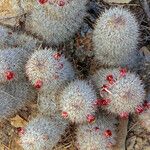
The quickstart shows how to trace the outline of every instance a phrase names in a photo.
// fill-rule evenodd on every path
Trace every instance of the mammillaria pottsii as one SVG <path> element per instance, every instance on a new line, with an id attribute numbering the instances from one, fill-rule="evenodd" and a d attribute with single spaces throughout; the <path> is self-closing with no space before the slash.
<path id="1" fill-rule="evenodd" d="M 111 150 L 112 148 L 112 144 L 113 146 L 116 142 L 115 137 L 116 139 L 116 128 L 115 123 L 116 125 L 117 121 L 114 116 L 113 116 L 110 114 L 105 115 L 103 114 L 104 115 L 99 115 L 98 119 L 92 124 L 88 124 L 78 125 L 76 130 L 77 130 L 76 134 L 77 146 L 80 150 Z"/>
<path id="2" fill-rule="evenodd" d="M 25 66 L 27 59 L 28 58 L 24 58 L 24 49 L 20 48 L 7 48 L 9 49 L 4 49 L 0 51 L 0 64 L 1 62 L 0 67 L 0 83 L 4 83 L 5 82 L 14 80 L 17 81 L 15 80 L 20 80 L 24 78 L 25 78 Z M 26 53 L 25 55 L 27 55 Z"/>
<path id="3" fill-rule="evenodd" d="M 30 33 L 35 34 L 40 37 L 48 43 L 56 45 L 70 39 L 79 29 L 83 22 L 83 19 L 86 15 L 86 8 L 87 0 L 43 0 L 36 0 L 33 2 L 25 1 L 21 1 L 22 7 L 25 11 L 29 12 L 26 16 L 25 26 L 26 30 L 32 32 Z M 32 7 L 31 8 L 31 9 L 28 8 Z"/>
<path id="4" fill-rule="evenodd" d="M 45 115 L 53 116 L 58 112 L 60 111 L 60 106 L 59 108 L 60 102 L 60 98 L 61 94 L 63 91 L 65 87 L 68 83 L 69 82 L 65 83 L 61 84 L 63 85 L 59 85 L 61 86 L 50 91 L 49 89 L 43 91 L 39 91 L 38 96 L 38 106 L 39 112 Z"/>
<path id="5" fill-rule="evenodd" d="M 97 105 L 99 105 L 110 112 L 120 115 L 120 117 L 128 117 L 129 113 L 141 113 L 143 110 L 143 104 L 145 97 L 144 85 L 143 84 L 138 75 L 128 72 L 127 71 L 125 68 L 120 68 L 122 69 L 116 68 L 118 69 L 103 69 L 99 70 L 96 74 L 91 77 L 93 82 L 96 86 L 102 98 L 101 97 L 98 101 L 97 99 Z"/>
<path id="6" fill-rule="evenodd" d="M 93 35 L 93 43 L 95 55 L 95 58 L 102 64 L 107 66 L 124 67 L 128 66 L 126 67 L 132 68 L 137 65 L 137 63 L 142 57 L 138 51 L 139 30 L 139 26 L 134 15 L 128 10 L 121 8 L 117 7 L 115 8 L 111 8 L 107 10 L 101 15 L 97 21 Z"/>
<path id="7" fill-rule="evenodd" d="M 38 40 L 34 39 L 31 37 L 26 35 L 26 34 L 15 32 L 12 30 L 3 26 L 0 26 L 0 63 L 1 61 L 0 70 L 0 81 L 1 83 L 12 80 L 13 79 L 18 80 L 22 80 L 20 79 L 25 78 L 25 65 L 28 58 L 34 51 L 34 49 L 38 47 L 40 43 Z"/>
<path id="8" fill-rule="evenodd" d="M 47 90 L 51 91 L 58 88 L 60 85 L 66 81 L 68 81 L 74 79 L 74 75 L 75 76 L 73 68 L 70 62 L 61 54 L 51 49 L 46 49 L 44 50 L 40 49 L 42 50 L 35 51 L 31 56 L 26 65 L 26 72 L 29 79 L 35 87 L 36 88 L 42 90 Z"/>
<path id="9" fill-rule="evenodd" d="M 68 125 L 67 121 L 66 121 L 59 116 L 57 114 L 56 116 L 52 118 L 46 116 L 42 116 L 40 115 L 35 118 L 31 120 L 25 129 L 20 130 L 21 132 L 21 141 L 20 139 L 21 144 L 24 149 L 25 150 L 52 150 L 52 149 L 58 142 L 61 138 L 61 135 L 63 135 Z"/>
<path id="10" fill-rule="evenodd" d="M 88 122 L 90 123 L 94 121 L 95 119 L 95 114 L 96 108 L 94 105 L 94 103 L 97 99 L 96 93 L 91 85 L 88 84 L 88 82 L 80 80 L 76 80 L 72 82 L 63 90 L 63 91 L 60 97 L 60 107 L 62 112 L 62 116 L 65 118 L 68 118 L 71 122 L 80 123 Z"/>
<path id="11" fill-rule="evenodd" d="M 35 39 L 30 36 L 29 36 L 24 33 L 19 32 L 15 32 L 11 29 L 5 27 L 1 25 L 0 26 L 0 49 L 4 49 L 13 48 L 19 48 L 17 47 L 24 49 L 24 52 L 25 56 L 31 54 L 35 48 L 39 46 L 40 45 L 40 41 L 39 41 Z"/>
<path id="12" fill-rule="evenodd" d="M 16 82 L 17 81 L 12 81 L 12 82 L 5 84 L 1 84 L 0 87 L 0 120 L 5 119 L 12 116 L 29 102 L 36 99 L 36 93 L 32 86 L 26 81 L 22 81 Z"/>

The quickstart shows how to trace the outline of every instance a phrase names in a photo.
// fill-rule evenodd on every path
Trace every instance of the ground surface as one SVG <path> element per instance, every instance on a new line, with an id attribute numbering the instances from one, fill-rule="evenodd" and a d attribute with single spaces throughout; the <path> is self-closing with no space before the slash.
<path id="1" fill-rule="evenodd" d="M 80 78 L 84 78 L 90 73 L 94 72 L 99 66 L 95 67 L 94 62 L 92 48 L 92 42 L 91 37 L 95 21 L 98 16 L 98 11 L 100 15 L 100 13 L 104 11 L 105 8 L 109 8 L 113 4 L 109 5 L 99 0 L 95 1 L 96 0 L 91 0 L 90 5 L 89 13 L 80 31 L 76 35 L 73 40 L 72 40 L 60 47 L 60 48 L 73 63 L 75 67 L 78 71 L 78 75 Z M 37 104 L 33 104 L 25 108 L 21 111 L 13 118 L 1 123 L 0 124 L 0 150 L 21 150 L 23 149 L 19 146 L 18 137 L 16 133 L 16 128 L 21 126 L 25 126 L 31 117 L 35 116 L 37 112 L 36 105 Z M 125 145 L 126 145 L 126 150 L 150 150 L 150 133 L 140 126 L 139 122 L 135 117 L 131 117 L 129 121 L 128 129 L 128 133 Z M 149 26 L 145 15 L 142 9 L 136 0 L 128 4 L 123 5 L 130 9 L 136 15 L 141 27 L 141 36 L 140 47 L 146 51 L 146 55 L 149 55 L 150 45 L 150 26 Z M 75 150 L 74 141 L 74 126 L 71 126 L 70 131 L 67 132 L 55 149 L 60 150 Z M 8 14 L 8 16 L 16 16 L 15 12 L 11 11 L 8 4 L 6 8 L 0 6 L 0 11 L 1 15 L 0 18 L 0 22 L 5 23 L 12 25 L 12 21 L 6 19 L 2 21 L 3 14 Z M 147 87 L 150 87 L 149 82 L 147 82 Z M 6 0 L 4 1 L 8 1 L 10 0 Z M 118 149 L 121 150 L 123 149 Z"/>

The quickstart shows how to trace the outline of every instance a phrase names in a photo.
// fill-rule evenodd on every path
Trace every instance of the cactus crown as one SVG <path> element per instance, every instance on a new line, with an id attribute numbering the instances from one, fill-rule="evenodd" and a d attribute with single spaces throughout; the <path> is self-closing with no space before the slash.
<path id="1" fill-rule="evenodd" d="M 104 106 L 102 107 L 113 113 L 120 114 L 120 115 L 123 114 L 134 113 L 135 111 L 138 112 L 139 108 L 142 112 L 142 104 L 145 98 L 145 96 L 144 85 L 143 85 L 141 80 L 140 79 L 136 74 L 128 72 L 127 71 L 126 69 L 100 69 L 97 74 L 95 74 L 92 78 L 94 82 L 98 88 L 102 99 L 101 99 L 96 103 L 99 105 Z"/>
<path id="2" fill-rule="evenodd" d="M 74 71 L 72 66 L 63 55 L 51 49 L 46 49 L 44 50 L 36 51 L 31 57 L 28 61 L 26 67 L 26 72 L 29 78 L 29 79 L 36 88 L 47 89 L 51 90 L 61 86 L 59 85 L 66 81 L 71 80 L 74 78 Z"/>
<path id="3" fill-rule="evenodd" d="M 112 145 L 113 145 L 117 142 L 115 141 L 116 133 L 116 127 L 115 125 L 117 122 L 114 116 L 113 116 L 109 114 L 109 118 L 107 114 L 107 117 L 106 114 L 100 114 L 97 120 L 92 124 L 90 124 L 78 125 L 76 135 L 77 142 L 77 146 L 79 149 L 86 150 L 94 149 L 101 150 L 110 150 Z"/>
<path id="4" fill-rule="evenodd" d="M 67 127 L 67 122 L 63 120 L 58 116 L 56 115 L 55 117 L 50 119 L 49 117 L 45 116 L 38 116 L 29 122 L 29 123 L 25 129 L 25 133 L 21 136 L 21 142 L 24 149 L 25 150 L 34 149 L 39 150 L 52 149 L 57 143 L 61 138 L 61 134 L 62 136 L 64 132 Z"/>
<path id="5" fill-rule="evenodd" d="M 86 6 L 87 0 L 53 0 L 51 1 L 31 2 L 30 4 L 32 8 L 33 9 L 29 10 L 31 12 L 29 16 L 27 16 L 27 19 L 25 23 L 26 30 L 30 31 L 47 42 L 53 45 L 57 45 L 67 40 L 75 34 L 78 30 L 83 22 L 83 18 L 85 17 L 86 13 Z M 22 2 L 22 7 L 26 9 L 27 2 Z"/>
<path id="6" fill-rule="evenodd" d="M 123 67 L 127 66 L 130 68 L 132 68 L 137 65 L 136 62 L 142 58 L 137 50 L 139 37 L 139 27 L 134 15 L 127 10 L 122 8 L 117 7 L 115 8 L 111 8 L 103 13 L 97 21 L 93 35 L 93 42 L 95 54 L 95 58 L 100 61 L 101 64 L 108 66 L 113 66 L 117 67 L 121 66 Z"/>
<path id="7" fill-rule="evenodd" d="M 91 122 L 95 120 L 94 113 L 95 115 L 95 110 L 94 103 L 97 98 L 96 94 L 92 87 L 85 81 L 77 80 L 75 80 L 75 81 L 69 84 L 68 87 L 66 87 L 62 93 L 61 97 L 60 106 L 62 111 L 62 115 L 66 118 L 68 118 L 73 122 L 80 123 L 87 122 L 85 121 Z"/>

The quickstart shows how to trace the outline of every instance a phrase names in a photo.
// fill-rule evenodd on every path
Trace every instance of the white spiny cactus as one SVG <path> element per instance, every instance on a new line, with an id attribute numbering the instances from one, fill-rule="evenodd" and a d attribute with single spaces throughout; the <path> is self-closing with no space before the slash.
<path id="1" fill-rule="evenodd" d="M 23 33 L 15 32 L 14 32 L 10 29 L 3 26 L 0 26 L 0 49 L 4 49 L 11 48 L 19 48 L 17 47 L 24 49 L 24 51 L 27 52 L 23 54 L 27 55 L 31 54 L 35 48 L 39 46 L 40 42 L 37 40 Z"/>
<path id="2" fill-rule="evenodd" d="M 55 113 L 59 111 L 59 100 L 58 102 L 56 98 L 58 94 L 58 92 L 59 92 L 57 88 L 52 91 L 49 91 L 45 90 L 38 93 L 38 106 L 39 112 L 43 113 L 42 114 L 51 116 L 55 115 Z"/>
<path id="3" fill-rule="evenodd" d="M 139 113 L 143 111 L 142 103 L 143 104 L 145 97 L 145 95 L 144 86 L 138 75 L 126 71 L 126 69 L 120 69 L 120 71 L 118 67 L 118 69 L 103 69 L 99 70 L 96 74 L 91 77 L 94 83 L 98 89 L 102 98 L 97 101 L 97 105 L 99 105 L 110 112 L 117 114 L 118 114 L 123 117 L 127 117 L 129 113 L 133 113 L 135 112 Z"/>
<path id="4" fill-rule="evenodd" d="M 53 118 L 52 118 L 44 116 L 37 116 L 35 119 L 31 120 L 25 129 L 25 131 L 23 135 L 22 133 L 21 140 L 21 144 L 24 149 L 25 150 L 52 150 L 52 149 L 58 142 L 61 138 L 61 135 L 63 135 L 67 127 L 68 123 L 62 119 L 62 118 L 57 115 Z"/>
<path id="5" fill-rule="evenodd" d="M 138 61 L 141 60 L 142 56 L 141 57 L 137 49 L 138 48 L 139 32 L 139 26 L 137 21 L 136 20 L 134 15 L 128 10 L 121 8 L 117 7 L 115 8 L 111 8 L 103 13 L 97 21 L 93 35 L 93 43 L 95 55 L 95 58 L 100 61 L 101 64 L 109 66 L 113 66 L 120 67 L 118 66 L 124 67 L 128 66 L 130 68 L 136 66 Z"/>
<path id="6" fill-rule="evenodd" d="M 12 116 L 13 115 L 23 107 L 29 102 L 36 99 L 36 93 L 30 84 L 26 81 L 18 82 L 14 81 L 4 85 L 6 84 L 1 84 L 0 87 L 0 120 L 3 119 L 5 119 Z"/>
<path id="7" fill-rule="evenodd" d="M 62 111 L 62 116 L 66 118 L 69 118 L 71 122 L 79 123 L 83 123 L 87 121 L 89 122 L 93 122 L 95 119 L 95 113 L 96 109 L 94 105 L 94 103 L 96 100 L 97 99 L 96 92 L 94 91 L 92 86 L 88 84 L 88 82 L 80 80 L 75 80 L 75 81 L 70 83 L 63 91 L 61 96 L 60 97 L 60 107 Z"/>
<path id="8" fill-rule="evenodd" d="M 28 55 L 23 53 L 25 53 L 24 49 L 20 48 L 7 48 L 9 49 L 4 49 L 0 51 L 0 83 L 2 83 L 12 80 L 20 80 L 24 78 L 25 78 L 25 64 L 27 60 L 27 58 L 23 56 Z"/>
<path id="9" fill-rule="evenodd" d="M 35 34 L 40 37 L 47 42 L 51 44 L 55 44 L 56 45 L 67 40 L 73 36 L 78 30 L 82 24 L 83 22 L 83 18 L 85 17 L 86 13 L 86 8 L 87 0 L 49 0 L 51 1 L 43 0 L 36 0 L 35 2 L 23 1 L 21 3 L 25 11 L 27 10 L 29 13 L 26 18 L 25 26 L 26 30 L 31 32 L 31 33 Z"/>
<path id="10" fill-rule="evenodd" d="M 60 85 L 66 81 L 68 81 L 74 79 L 74 75 L 75 76 L 73 68 L 70 62 L 68 62 L 66 58 L 61 54 L 51 49 L 46 49 L 44 50 L 40 50 L 35 52 L 28 61 L 26 67 L 26 72 L 29 78 L 29 79 L 35 87 L 40 89 L 41 90 L 47 90 L 52 91 L 53 89 L 57 89 Z"/>
<path id="11" fill-rule="evenodd" d="M 78 125 L 76 135 L 77 142 L 77 147 L 81 150 L 108 150 L 112 149 L 112 145 L 113 145 L 117 142 L 115 141 L 116 135 L 116 129 L 115 125 L 117 122 L 114 116 L 113 116 L 109 114 L 101 114 L 98 119 L 92 124 L 88 124 Z"/>

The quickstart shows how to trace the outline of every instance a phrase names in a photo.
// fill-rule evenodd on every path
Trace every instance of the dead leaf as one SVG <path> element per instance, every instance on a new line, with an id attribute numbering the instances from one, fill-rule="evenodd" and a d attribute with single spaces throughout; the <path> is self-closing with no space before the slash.
<path id="1" fill-rule="evenodd" d="M 21 0 L 0 0 L 0 22 L 4 24 L 14 26 L 16 22 L 15 19 L 22 14 L 23 14 L 22 10 L 19 5 L 19 1 Z"/>
<path id="2" fill-rule="evenodd" d="M 150 52 L 148 48 L 145 46 L 144 46 L 139 50 L 143 52 L 145 56 L 150 56 Z"/>
<path id="3" fill-rule="evenodd" d="M 105 2 L 110 3 L 128 3 L 132 0 L 104 0 Z"/>
<path id="4" fill-rule="evenodd" d="M 17 16 L 20 12 L 21 11 L 19 5 L 19 0 L 0 0 L 0 19 L 6 18 L 13 17 Z"/>
<path id="5" fill-rule="evenodd" d="M 17 128 L 18 127 L 23 127 L 27 125 L 27 122 L 19 116 L 18 115 L 16 116 L 15 117 L 10 119 L 11 125 Z"/>

